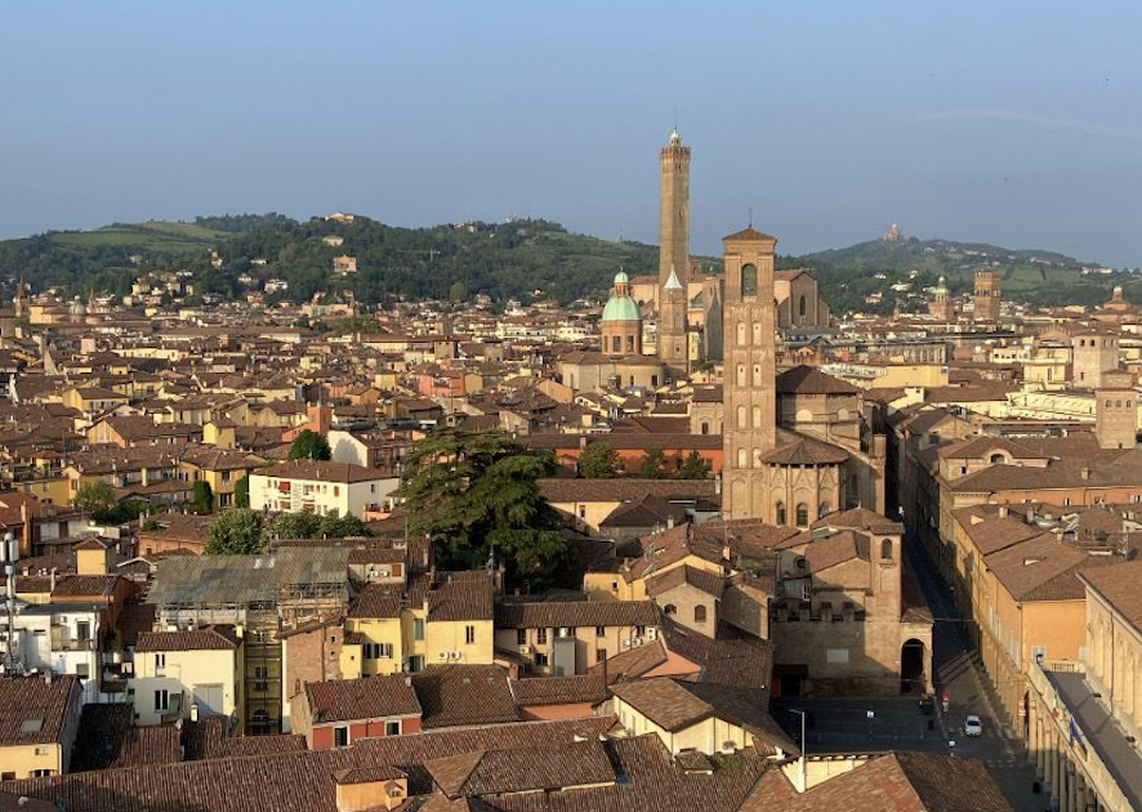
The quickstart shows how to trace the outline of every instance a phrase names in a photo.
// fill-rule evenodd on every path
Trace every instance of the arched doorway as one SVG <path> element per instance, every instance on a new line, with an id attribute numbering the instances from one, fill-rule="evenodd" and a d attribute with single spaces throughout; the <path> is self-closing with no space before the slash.
<path id="1" fill-rule="evenodd" d="M 908 640 L 903 644 L 901 654 L 901 668 L 900 675 L 901 693 L 923 693 L 927 690 L 928 682 L 928 677 L 926 669 L 926 648 L 923 642 L 914 638 Z"/>

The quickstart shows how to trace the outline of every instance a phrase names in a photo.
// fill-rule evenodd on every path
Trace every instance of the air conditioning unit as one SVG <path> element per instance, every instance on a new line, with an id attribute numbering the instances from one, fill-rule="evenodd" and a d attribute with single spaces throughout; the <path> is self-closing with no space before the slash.
<path id="1" fill-rule="evenodd" d="M 646 636 L 647 640 L 652 642 L 658 640 L 658 629 L 652 627 L 647 630 Z"/>
<path id="2" fill-rule="evenodd" d="M 526 656 L 532 654 L 530 645 L 523 645 L 519 647 L 519 654 Z"/>
<path id="3" fill-rule="evenodd" d="M 386 568 L 378 570 L 379 577 L 384 578 L 389 578 L 391 575 L 390 570 Z"/>
<path id="4" fill-rule="evenodd" d="M 462 658 L 462 653 L 458 651 L 449 652 L 449 658 L 451 659 L 458 660 Z"/>
<path id="5" fill-rule="evenodd" d="M 632 646 L 634 641 L 629 638 L 622 640 L 622 647 L 628 648 Z"/>
<path id="6" fill-rule="evenodd" d="M 449 659 L 450 652 L 446 652 L 442 651 L 438 654 L 439 659 Z"/>

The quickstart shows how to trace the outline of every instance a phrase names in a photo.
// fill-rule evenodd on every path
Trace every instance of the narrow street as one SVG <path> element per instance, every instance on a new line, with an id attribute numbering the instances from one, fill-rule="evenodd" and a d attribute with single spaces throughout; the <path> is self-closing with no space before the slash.
<path id="1" fill-rule="evenodd" d="M 947 751 L 982 760 L 1016 812 L 1040 812 L 1051 807 L 1049 796 L 1033 793 L 1036 776 L 1020 738 L 1003 719 L 991 685 L 982 667 L 977 650 L 972 643 L 966 622 L 959 617 L 951 595 L 922 543 L 911 537 L 906 537 L 904 547 L 935 619 L 933 663 L 937 698 L 946 689 L 950 699 L 948 711 L 944 712 L 937 701 L 937 724 L 945 734 Z M 963 735 L 964 718 L 973 713 L 982 719 L 984 733 L 982 737 L 970 738 Z"/>
<path id="2" fill-rule="evenodd" d="M 946 688 L 950 700 L 947 712 L 938 700 L 931 716 L 921 712 L 917 695 L 871 698 L 782 698 L 771 701 L 772 716 L 791 737 L 800 740 L 801 711 L 806 713 L 806 742 L 808 754 L 879 752 L 894 750 L 942 753 L 981 760 L 1016 812 L 1041 812 L 1052 807 L 1049 796 L 1033 792 L 1036 777 L 1020 739 L 1004 722 L 965 622 L 958 617 L 952 598 L 921 543 L 906 537 L 905 549 L 934 617 L 934 678 L 937 698 Z M 981 717 L 984 735 L 975 738 L 964 735 L 964 720 L 970 713 Z"/>

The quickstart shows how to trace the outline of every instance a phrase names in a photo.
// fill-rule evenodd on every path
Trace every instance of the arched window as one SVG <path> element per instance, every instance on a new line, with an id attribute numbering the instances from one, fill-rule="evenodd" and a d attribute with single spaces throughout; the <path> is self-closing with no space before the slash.
<path id="1" fill-rule="evenodd" d="M 694 623 L 705 623 L 707 619 L 707 613 L 706 606 L 702 604 L 697 604 L 694 608 Z"/>
<path id="2" fill-rule="evenodd" d="M 779 525 L 786 525 L 786 511 L 784 503 L 782 501 L 778 501 L 775 506 L 775 522 Z"/>
<path id="3" fill-rule="evenodd" d="M 621 336 L 612 336 L 612 351 L 617 352 L 621 351 Z"/>
<path id="4" fill-rule="evenodd" d="M 746 386 L 746 369 L 745 365 L 738 365 L 736 372 L 736 380 L 737 386 L 742 387 Z"/>
<path id="5" fill-rule="evenodd" d="M 1121 408 L 1121 401 L 1117 401 L 1115 402 L 1116 408 Z"/>
<path id="6" fill-rule="evenodd" d="M 803 320 L 806 316 L 807 310 L 807 306 L 806 297 L 802 294 L 799 299 L 799 315 Z"/>
<path id="7" fill-rule="evenodd" d="M 759 322 L 755 322 L 752 326 L 753 340 L 753 345 L 761 345 L 762 341 L 762 334 L 761 325 Z"/>
<path id="8" fill-rule="evenodd" d="M 893 541 L 890 539 L 883 539 L 881 543 L 881 560 L 893 560 Z"/>
<path id="9" fill-rule="evenodd" d="M 831 512 L 831 506 L 826 502 L 822 502 L 819 507 L 818 514 L 818 518 L 823 518 Z"/>
<path id="10" fill-rule="evenodd" d="M 752 264 L 745 264 L 741 270 L 741 291 L 743 296 L 756 296 L 758 289 L 758 274 L 756 266 Z"/>
<path id="11" fill-rule="evenodd" d="M 744 322 L 738 322 L 736 327 L 737 343 L 740 347 L 746 345 L 746 326 Z"/>
<path id="12" fill-rule="evenodd" d="M 761 449 L 756 447 L 752 449 L 752 465 L 754 468 L 758 468 L 762 467 L 762 453 Z"/>
<path id="13" fill-rule="evenodd" d="M 702 421 L 700 425 L 700 434 L 705 435 L 709 435 L 709 423 L 706 421 Z"/>
<path id="14" fill-rule="evenodd" d="M 756 405 L 752 407 L 752 424 L 754 428 L 761 428 L 762 412 L 760 406 Z"/>
<path id="15" fill-rule="evenodd" d="M 667 604 L 663 610 L 664 615 L 671 616 L 675 615 L 677 611 L 676 605 L 672 604 Z"/>
<path id="16" fill-rule="evenodd" d="M 996 453 L 991 455 L 989 460 L 991 464 L 1005 464 L 1006 460 L 1005 456 L 1001 453 Z"/>
<path id="17" fill-rule="evenodd" d="M 747 454 L 746 449 L 744 447 L 737 449 L 737 467 L 744 469 L 747 465 Z"/>
<path id="18" fill-rule="evenodd" d="M 762 378 L 761 365 L 753 365 L 753 387 L 760 387 L 763 385 Z"/>
<path id="19" fill-rule="evenodd" d="M 736 424 L 737 428 L 747 428 L 746 416 L 747 414 L 745 405 L 738 405 L 736 408 Z"/>
<path id="20" fill-rule="evenodd" d="M 795 522 L 798 527 L 804 527 L 808 525 L 809 519 L 809 511 L 808 506 L 804 503 L 800 503 L 796 506 L 795 515 Z"/>

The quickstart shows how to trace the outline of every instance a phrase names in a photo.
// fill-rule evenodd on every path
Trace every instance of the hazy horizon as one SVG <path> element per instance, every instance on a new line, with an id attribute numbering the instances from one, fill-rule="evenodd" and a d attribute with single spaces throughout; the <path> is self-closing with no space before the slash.
<path id="1" fill-rule="evenodd" d="M 0 133 L 0 238 L 153 219 L 192 220 L 197 215 L 277 211 L 299 219 L 336 210 L 355 211 L 393 225 L 419 227 L 464 220 L 532 216 L 558 221 L 573 232 L 658 243 L 658 152 L 675 122 L 692 150 L 692 253 L 718 254 L 720 237 L 752 222 L 779 237 L 781 253 L 802 254 L 877 238 L 894 221 L 909 235 L 1047 250 L 1117 267 L 1142 265 L 1137 195 L 1142 181 L 1142 78 L 1132 64 L 1132 37 L 1142 9 L 1123 2 L 1080 8 L 1051 2 L 1022 8 L 968 2 L 945 7 L 889 2 L 830 8 L 579 3 L 567 9 L 517 3 L 370 4 L 351 1 L 327 8 L 284 2 L 235 5 L 214 1 L 177 5 L 113 2 L 96 7 L 25 4 L 9 9 L 0 40 L 0 63 L 12 79 L 0 88 L 6 123 Z"/>

